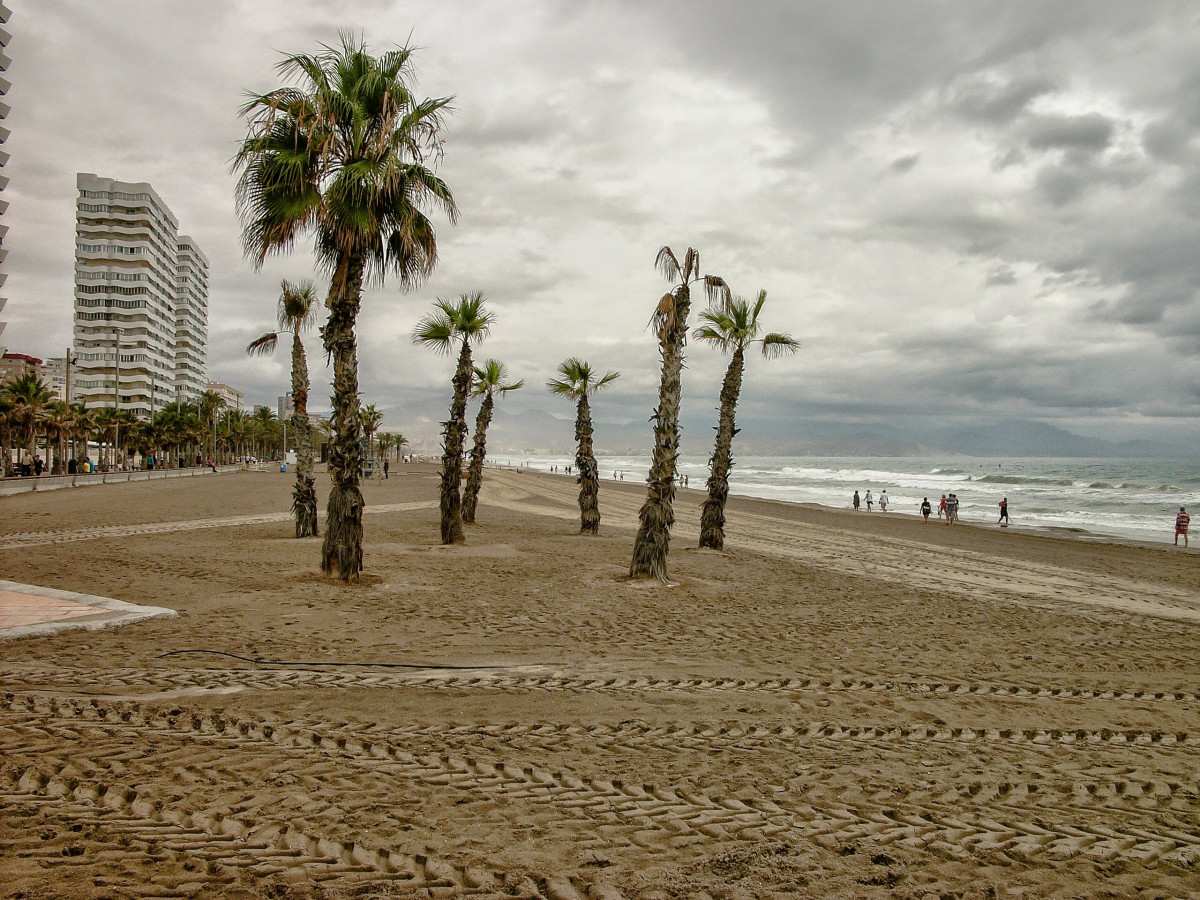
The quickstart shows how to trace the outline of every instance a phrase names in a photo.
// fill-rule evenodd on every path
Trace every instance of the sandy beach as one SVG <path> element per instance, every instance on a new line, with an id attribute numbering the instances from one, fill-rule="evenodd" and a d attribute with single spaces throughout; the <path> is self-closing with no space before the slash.
<path id="1" fill-rule="evenodd" d="M 701 491 L 679 493 L 668 584 L 626 579 L 642 485 L 602 482 L 600 536 L 578 536 L 577 485 L 565 476 L 490 469 L 466 546 L 439 547 L 434 465 L 395 466 L 390 480 L 365 483 L 365 579 L 346 587 L 317 573 L 319 539 L 292 539 L 289 474 L 262 472 L 86 488 L 0 498 L 0 579 L 178 610 L 178 618 L 0 642 L 0 898 L 298 897 L 753 898 L 1200 897 L 1200 555 L 1180 550 L 1058 538 L 1007 530 L 733 498 L 724 553 L 695 550 Z"/>

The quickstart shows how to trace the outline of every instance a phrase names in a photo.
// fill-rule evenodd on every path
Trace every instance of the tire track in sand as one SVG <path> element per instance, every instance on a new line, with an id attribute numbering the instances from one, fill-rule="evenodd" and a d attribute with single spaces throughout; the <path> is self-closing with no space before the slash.
<path id="1" fill-rule="evenodd" d="M 274 749 L 287 750 L 292 771 L 315 759 L 321 777 L 335 756 L 348 787 L 368 773 L 383 773 L 390 779 L 465 792 L 475 800 L 548 806 L 577 831 L 581 848 L 607 851 L 633 845 L 651 853 L 708 851 L 716 841 L 800 838 L 837 843 L 862 840 L 938 851 L 958 857 L 999 854 L 1012 859 L 1044 855 L 1057 860 L 1082 854 L 1102 860 L 1122 859 L 1148 865 L 1164 860 L 1186 864 L 1200 860 L 1200 835 L 1155 820 L 1144 805 L 1126 804 L 1116 825 L 1075 824 L 1080 798 L 1109 795 L 1108 785 L 1073 787 L 1067 799 L 1042 794 L 1031 810 L 1016 802 L 1037 793 L 1028 786 L 963 786 L 931 797 L 924 790 L 876 804 L 865 799 L 851 804 L 834 802 L 788 804 L 732 785 L 719 793 L 696 789 L 638 784 L 510 762 L 467 740 L 482 733 L 501 737 L 505 754 L 520 755 L 514 738 L 548 752 L 568 741 L 597 746 L 607 729 L 552 725 L 432 729 L 442 745 L 454 746 L 453 735 L 461 739 L 464 752 L 410 752 L 412 734 L 402 729 L 386 733 L 302 720 L 279 722 L 198 712 L 28 698 L 8 705 L 8 712 L 26 711 L 28 725 L 44 731 L 58 723 L 91 729 L 87 744 L 94 757 L 97 733 L 108 732 L 116 748 L 127 744 L 122 733 L 213 743 L 229 753 L 260 755 Z M 805 729 L 694 728 L 687 741 L 669 730 L 624 725 L 616 750 L 623 755 L 639 743 L 653 742 L 663 751 L 686 749 L 706 753 L 719 749 L 746 749 L 747 742 L 791 740 L 894 740 L 902 730 L 834 729 L 817 723 Z M 27 769 L 6 757 L 2 771 L 23 792 L 65 793 L 51 783 L 88 794 L 95 786 L 74 787 L 57 772 L 42 773 L 43 758 Z M 1176 794 L 1190 796 L 1194 786 L 1182 785 L 1164 792 L 1153 785 L 1136 793 L 1151 806 L 1175 807 Z M 937 740 L 936 734 L 912 732 L 918 741 Z M 164 818 L 172 825 L 188 824 L 178 816 Z M 264 826 L 243 823 L 246 833 Z M 37 743 L 27 734 L 20 746 Z M 1050 821 L 1052 812 L 1068 821 Z"/>

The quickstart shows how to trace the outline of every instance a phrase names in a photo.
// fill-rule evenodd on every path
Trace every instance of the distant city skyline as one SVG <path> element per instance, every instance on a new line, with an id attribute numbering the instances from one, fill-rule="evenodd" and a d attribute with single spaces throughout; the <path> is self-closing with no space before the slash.
<path id="1" fill-rule="evenodd" d="M 404 296 L 392 282 L 366 293 L 359 337 L 362 401 L 385 411 L 384 427 L 398 431 L 449 400 L 450 364 L 412 346 L 408 335 L 435 298 L 483 290 L 498 318 L 478 356 L 499 358 L 529 387 L 504 401 L 505 411 L 568 415 L 541 386 L 568 355 L 623 374 L 594 410 L 598 422 L 645 423 L 655 402 L 658 359 L 646 322 L 666 286 L 652 266 L 660 245 L 700 250 L 704 270 L 724 276 L 738 295 L 768 291 L 764 322 L 802 342 L 795 358 L 749 362 L 738 420 L 747 439 L 864 432 L 947 433 L 1006 421 L 1040 423 L 1115 442 L 1141 438 L 1200 449 L 1200 17 L 1188 4 L 1107 2 L 752 4 L 667 0 L 570 5 L 534 0 L 470 4 L 352 0 L 333 10 L 316 0 L 237 0 L 204 8 L 114 0 L 98 6 L 48 1 L 16 5 L 10 42 L 8 248 L 4 342 L 10 351 L 57 357 L 71 341 L 73 175 L 89 171 L 154 184 L 211 263 L 208 376 L 245 392 L 246 405 L 272 405 L 289 388 L 286 358 L 247 358 L 244 347 L 273 322 L 279 280 L 315 277 L 307 245 L 255 272 L 242 255 L 229 161 L 246 127 L 236 113 L 248 94 L 276 87 L 281 53 L 316 51 L 342 28 L 361 34 L 375 53 L 409 41 L 417 47 L 418 94 L 455 97 L 439 173 L 453 189 L 463 215 L 457 227 L 438 220 L 440 266 L 427 284 Z M 695 452 L 706 443 L 726 359 L 694 342 L 688 349 L 683 411 Z M 317 336 L 308 339 L 314 412 L 328 407 L 329 375 Z"/>

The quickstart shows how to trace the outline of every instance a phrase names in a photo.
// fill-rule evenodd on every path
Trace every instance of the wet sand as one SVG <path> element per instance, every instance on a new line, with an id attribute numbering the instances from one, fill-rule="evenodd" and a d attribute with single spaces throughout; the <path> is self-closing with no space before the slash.
<path id="1" fill-rule="evenodd" d="M 668 584 L 626 579 L 642 486 L 602 482 L 602 535 L 578 536 L 577 486 L 565 476 L 489 470 L 478 521 L 463 547 L 439 547 L 434 466 L 396 466 L 388 482 L 368 482 L 364 582 L 346 587 L 317 574 L 319 539 L 291 539 L 290 476 L 271 472 L 84 488 L 0 499 L 0 579 L 178 610 L 177 618 L 0 643 L 0 897 L 705 897 L 1200 897 L 1200 560 L 1193 551 L 1089 541 L 737 498 L 730 502 L 726 553 L 695 550 L 701 491 L 680 492 Z"/>

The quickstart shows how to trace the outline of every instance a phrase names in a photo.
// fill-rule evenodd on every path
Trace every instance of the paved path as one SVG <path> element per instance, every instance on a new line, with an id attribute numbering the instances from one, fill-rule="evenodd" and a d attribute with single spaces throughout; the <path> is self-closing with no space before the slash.
<path id="1" fill-rule="evenodd" d="M 109 598 L 52 589 L 0 580 L 0 641 L 35 635 L 43 635 L 74 628 L 92 630 L 114 627 L 145 619 L 177 616 L 177 611 L 159 607 L 140 606 Z"/>

